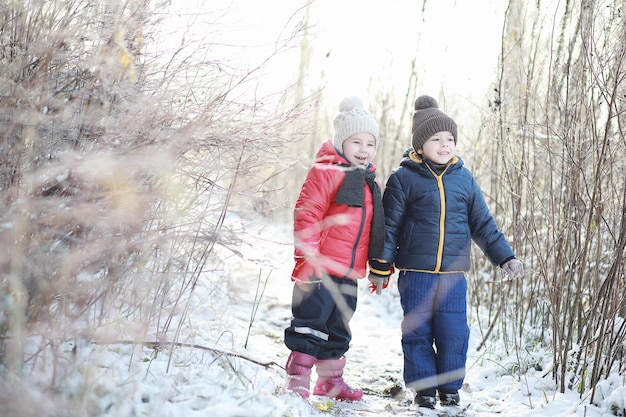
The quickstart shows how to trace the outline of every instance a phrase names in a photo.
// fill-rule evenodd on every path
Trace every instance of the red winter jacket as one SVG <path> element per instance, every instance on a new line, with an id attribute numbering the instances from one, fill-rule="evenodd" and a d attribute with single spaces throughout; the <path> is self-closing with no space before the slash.
<path id="1" fill-rule="evenodd" d="M 294 236 L 296 265 L 292 273 L 292 281 L 300 282 L 317 281 L 322 271 L 337 277 L 357 279 L 365 277 L 373 209 L 372 196 L 370 189 L 364 181 L 364 203 L 362 207 L 354 207 L 336 203 L 336 195 L 342 184 L 345 177 L 345 172 L 341 165 L 349 167 L 349 162 L 336 150 L 331 141 L 325 141 L 317 152 L 314 166 L 310 169 L 304 182 L 294 210 Z M 377 169 L 371 163 L 368 168 L 372 172 Z"/>

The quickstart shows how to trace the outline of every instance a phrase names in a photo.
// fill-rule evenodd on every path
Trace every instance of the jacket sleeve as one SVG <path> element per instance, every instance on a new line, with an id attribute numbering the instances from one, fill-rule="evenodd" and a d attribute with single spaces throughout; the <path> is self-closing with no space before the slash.
<path id="1" fill-rule="evenodd" d="M 470 230 L 471 235 L 473 240 L 488 258 L 492 264 L 499 265 L 505 260 L 515 256 L 513 251 L 502 233 L 499 229 L 484 199 L 481 188 L 472 176 L 472 196 L 468 213 Z"/>
<path id="2" fill-rule="evenodd" d="M 393 172 L 390 176 L 386 184 L 383 196 L 383 204 L 385 216 L 385 226 L 386 232 L 384 249 L 382 254 L 381 259 L 391 264 L 395 263 L 395 259 L 397 248 L 397 243 L 399 239 L 403 224 L 407 206 L 405 192 L 400 183 L 397 173 Z"/>
<path id="3" fill-rule="evenodd" d="M 327 170 L 314 167 L 308 173 L 306 178 L 302 186 L 300 194 L 295 205 L 294 214 L 294 241 L 295 249 L 294 253 L 296 260 L 305 256 L 317 256 L 319 253 L 319 249 L 324 223 L 324 217 L 329 207 L 334 189 L 332 182 Z"/>

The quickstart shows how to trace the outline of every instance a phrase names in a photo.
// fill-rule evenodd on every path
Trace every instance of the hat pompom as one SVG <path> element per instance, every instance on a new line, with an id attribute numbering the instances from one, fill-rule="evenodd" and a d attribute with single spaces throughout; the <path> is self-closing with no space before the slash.
<path id="1" fill-rule="evenodd" d="M 415 102 L 415 110 L 421 110 L 431 108 L 438 108 L 438 102 L 432 97 L 427 95 L 423 95 L 419 97 L 418 97 L 416 101 Z"/>
<path id="2" fill-rule="evenodd" d="M 339 111 L 342 112 L 348 112 L 353 109 L 356 108 L 363 108 L 363 104 L 362 100 L 358 97 L 350 97 L 342 100 L 339 106 Z"/>

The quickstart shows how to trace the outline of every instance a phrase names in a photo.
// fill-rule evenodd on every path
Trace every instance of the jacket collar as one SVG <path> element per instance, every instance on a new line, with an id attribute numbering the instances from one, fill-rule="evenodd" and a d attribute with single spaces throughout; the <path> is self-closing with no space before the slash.
<path id="1" fill-rule="evenodd" d="M 428 161 L 424 160 L 413 148 L 408 148 L 403 155 L 403 159 L 400 164 L 402 166 L 412 167 L 418 169 L 426 169 L 429 164 Z M 448 171 L 452 168 L 457 168 L 462 166 L 463 162 L 461 158 L 455 155 L 448 164 L 448 165 L 444 172 Z M 429 171 L 434 170 L 431 166 Z"/>

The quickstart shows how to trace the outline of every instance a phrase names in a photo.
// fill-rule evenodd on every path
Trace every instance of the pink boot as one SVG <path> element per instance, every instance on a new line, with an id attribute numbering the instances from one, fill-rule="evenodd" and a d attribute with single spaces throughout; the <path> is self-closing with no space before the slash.
<path id="1" fill-rule="evenodd" d="M 330 397 L 339 400 L 357 401 L 361 399 L 364 392 L 360 389 L 356 389 L 351 387 L 345 383 L 342 376 L 346 361 L 345 357 L 342 358 L 334 360 L 318 360 L 315 362 L 318 379 L 313 394 Z"/>
<path id="2" fill-rule="evenodd" d="M 311 372 L 311 369 L 315 362 L 316 358 L 310 355 L 295 351 L 292 351 L 286 363 L 286 370 L 288 377 L 288 382 L 287 389 L 295 392 L 303 398 L 308 398 L 309 396 Z"/>

